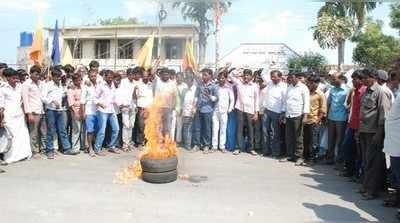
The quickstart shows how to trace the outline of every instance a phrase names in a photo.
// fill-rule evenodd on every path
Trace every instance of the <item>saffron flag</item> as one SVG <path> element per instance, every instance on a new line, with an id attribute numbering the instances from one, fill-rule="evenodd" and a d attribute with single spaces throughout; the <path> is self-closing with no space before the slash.
<path id="1" fill-rule="evenodd" d="M 43 48 L 43 28 L 42 23 L 40 17 L 34 34 L 34 38 L 33 41 L 32 46 L 29 53 L 30 59 L 32 64 L 42 64 L 43 60 L 44 51 Z"/>
<path id="2" fill-rule="evenodd" d="M 61 65 L 66 66 L 64 65 L 71 64 L 73 63 L 73 57 L 71 51 L 71 50 L 68 44 L 65 43 L 63 49 L 62 54 L 63 52 L 63 55 L 61 61 Z"/>
<path id="3" fill-rule="evenodd" d="M 152 57 L 154 42 L 154 35 L 150 36 L 138 54 L 137 58 L 138 66 L 140 66 L 146 68 L 150 68 L 152 65 Z"/>
<path id="4" fill-rule="evenodd" d="M 186 42 L 185 53 L 183 60 L 182 66 L 182 70 L 185 71 L 187 68 L 191 68 L 194 72 L 197 71 L 197 66 L 194 55 L 193 45 L 193 41 L 191 40 L 192 41 L 187 40 Z"/>
<path id="5" fill-rule="evenodd" d="M 52 50 L 51 57 L 53 65 L 55 66 L 60 64 L 60 58 L 61 56 L 59 42 L 59 32 L 60 32 L 58 28 L 58 22 L 56 19 L 56 22 L 54 30 L 52 46 Z"/>

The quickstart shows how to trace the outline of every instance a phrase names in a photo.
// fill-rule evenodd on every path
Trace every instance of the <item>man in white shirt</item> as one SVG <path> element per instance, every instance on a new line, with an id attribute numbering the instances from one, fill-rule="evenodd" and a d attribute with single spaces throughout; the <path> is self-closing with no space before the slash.
<path id="1" fill-rule="evenodd" d="M 32 148 L 33 157 L 39 157 L 39 155 L 42 151 L 44 154 L 47 138 L 46 139 L 47 134 L 46 119 L 44 113 L 42 98 L 43 84 L 39 79 L 41 74 L 41 67 L 35 65 L 30 68 L 30 78 L 22 84 L 22 96 L 24 108 L 24 111 L 27 117 L 28 129 L 29 129 L 31 146 Z"/>
<path id="2" fill-rule="evenodd" d="M 143 71 L 138 67 L 132 68 L 127 69 L 127 78 L 122 79 L 120 87 L 118 89 L 118 95 L 119 107 L 121 111 L 122 115 L 122 125 L 123 123 L 122 134 L 123 150 L 133 149 L 134 144 L 132 136 L 133 130 L 135 123 L 137 106 L 135 100 L 133 100 L 133 95 L 135 87 L 139 85 L 139 81 L 135 80 L 134 77 L 139 74 L 141 76 Z"/>
<path id="3" fill-rule="evenodd" d="M 179 105 L 175 107 L 179 108 L 179 110 L 176 110 L 176 128 L 175 133 L 176 131 L 175 138 L 176 143 L 180 144 L 182 141 L 182 106 L 184 94 L 188 89 L 188 87 L 186 83 L 184 81 L 184 75 L 182 72 L 178 72 L 176 76 L 177 87 L 177 91 L 179 99 L 180 100 L 176 103 L 179 103 Z"/>
<path id="4" fill-rule="evenodd" d="M 288 161 L 294 162 L 298 165 L 304 165 L 303 152 L 303 123 L 306 121 L 307 115 L 310 111 L 310 95 L 309 90 L 306 85 L 299 81 L 304 75 L 304 73 L 290 73 L 287 80 L 288 84 L 287 92 L 285 98 L 283 108 L 283 112 L 285 112 L 285 118 L 286 122 L 285 135 L 288 157 Z"/>
<path id="5" fill-rule="evenodd" d="M 67 155 L 76 155 L 77 153 L 71 150 L 71 146 L 68 135 L 66 131 L 66 127 L 64 118 L 64 114 L 67 108 L 66 107 L 67 104 L 64 98 L 66 95 L 66 90 L 61 83 L 61 79 L 62 71 L 54 67 L 51 72 L 52 77 L 52 81 L 50 81 L 46 84 L 45 89 L 43 96 L 43 100 L 46 105 L 47 113 L 47 143 L 46 154 L 49 159 L 54 159 L 54 151 L 53 144 L 54 136 L 60 138 L 61 144 L 63 148 L 63 153 Z"/>
<path id="6" fill-rule="evenodd" d="M 262 104 L 264 111 L 263 120 L 264 128 L 265 132 L 264 133 L 266 141 L 263 155 L 266 156 L 272 155 L 273 157 L 277 157 L 281 155 L 281 125 L 280 121 L 282 120 L 283 111 L 284 99 L 286 95 L 287 87 L 286 83 L 282 82 L 282 73 L 278 70 L 273 70 L 270 75 L 271 81 L 267 83 L 266 90 L 265 98 Z"/>
<path id="7" fill-rule="evenodd" d="M 217 151 L 219 149 L 222 153 L 226 153 L 225 142 L 226 144 L 226 136 L 228 113 L 233 110 L 235 101 L 233 91 L 230 85 L 229 86 L 226 82 L 228 75 L 227 71 L 225 70 L 218 74 L 218 78 L 217 93 L 217 103 L 213 115 L 213 124 L 212 131 L 213 129 L 212 142 L 212 147 L 213 151 Z"/>
<path id="8" fill-rule="evenodd" d="M 137 134 L 136 141 L 139 146 L 140 147 L 144 146 L 145 138 L 144 132 L 145 124 L 145 119 L 148 107 L 153 103 L 153 84 L 154 83 L 150 82 L 149 76 L 149 72 L 145 71 L 143 74 L 142 79 L 136 87 L 135 85 L 134 94 L 134 98 L 137 102 L 138 116 L 138 120 L 137 124 L 138 126 L 138 130 Z"/>
<path id="9" fill-rule="evenodd" d="M 98 129 L 95 143 L 94 152 L 98 155 L 104 155 L 104 151 L 102 151 L 102 147 L 105 136 L 105 134 L 107 123 L 109 123 L 111 128 L 111 139 L 108 145 L 107 145 L 109 152 L 118 154 L 120 153 L 116 147 L 117 141 L 118 140 L 119 126 L 117 117 L 115 109 L 116 101 L 116 89 L 113 82 L 114 76 L 114 72 L 108 69 L 105 73 L 105 82 L 100 85 L 96 89 L 96 97 L 95 102 L 97 106 L 97 111 Z"/>
<path id="10" fill-rule="evenodd" d="M 186 78 L 186 84 L 188 85 L 188 89 L 183 93 L 182 112 L 182 142 L 185 149 L 190 150 L 192 149 L 192 138 L 193 126 L 194 116 L 196 112 L 197 98 L 196 96 L 197 86 L 198 85 L 194 84 L 194 79 L 192 75 Z"/>
<path id="11" fill-rule="evenodd" d="M 237 134 L 236 132 L 237 147 L 233 154 L 237 156 L 240 152 L 240 145 L 242 144 L 242 140 L 244 131 L 244 127 L 247 126 L 248 132 L 248 142 L 250 145 L 250 147 L 246 148 L 247 152 L 255 156 L 256 155 L 254 141 L 254 129 L 253 122 L 258 119 L 259 107 L 259 89 L 258 85 L 252 82 L 253 78 L 252 70 L 246 69 L 241 73 L 238 74 L 243 76 L 242 77 L 230 76 L 232 80 L 236 86 L 237 90 L 237 99 L 235 107 L 237 111 Z"/>
<path id="12" fill-rule="evenodd" d="M 83 85 L 81 95 L 81 108 L 82 116 L 85 120 L 85 124 L 87 135 L 89 149 L 88 152 L 91 157 L 95 156 L 93 147 L 93 143 L 96 131 L 97 121 L 96 113 L 97 111 L 97 107 L 95 101 L 96 97 L 97 75 L 96 71 L 90 71 L 88 75 L 89 82 L 85 82 Z"/>

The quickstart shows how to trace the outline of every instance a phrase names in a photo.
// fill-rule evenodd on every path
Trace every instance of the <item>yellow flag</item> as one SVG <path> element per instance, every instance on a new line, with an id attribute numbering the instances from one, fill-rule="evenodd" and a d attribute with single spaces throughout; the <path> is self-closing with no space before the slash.
<path id="1" fill-rule="evenodd" d="M 64 67 L 67 64 L 72 64 L 73 62 L 73 57 L 71 53 L 71 50 L 68 44 L 65 43 L 64 46 L 63 50 L 62 54 L 63 53 L 61 61 L 61 63 Z"/>
<path id="2" fill-rule="evenodd" d="M 34 37 L 33 41 L 32 46 L 29 53 L 31 62 L 33 64 L 42 64 L 44 55 L 43 42 L 43 27 L 42 22 L 40 17 L 39 16 L 38 22 L 35 33 L 34 32 Z"/>
<path id="3" fill-rule="evenodd" d="M 154 41 L 154 35 L 150 36 L 138 54 L 137 58 L 138 66 L 140 66 L 146 68 L 150 68 L 152 65 L 152 57 Z"/>
<path id="4" fill-rule="evenodd" d="M 195 72 L 197 70 L 197 66 L 194 55 L 193 45 L 193 41 L 191 40 L 192 41 L 187 40 L 186 42 L 185 53 L 183 60 L 182 66 L 182 70 L 184 71 L 188 68 L 193 68 L 191 69 Z"/>

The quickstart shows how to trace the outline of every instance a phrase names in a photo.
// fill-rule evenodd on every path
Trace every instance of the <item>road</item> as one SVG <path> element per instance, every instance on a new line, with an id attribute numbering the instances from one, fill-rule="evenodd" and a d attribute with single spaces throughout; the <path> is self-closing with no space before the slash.
<path id="1" fill-rule="evenodd" d="M 73 157 L 60 155 L 54 160 L 31 160 L 18 163 L 5 167 L 6 173 L 0 175 L 0 222 L 11 223 L 89 222 L 128 222 L 132 223 L 143 222 L 203 222 L 350 222 L 397 222 L 394 217 L 395 209 L 381 207 L 382 200 L 363 201 L 355 191 L 358 186 L 339 176 L 329 166 L 296 167 L 292 164 L 262 157 L 253 157 L 247 154 L 234 155 L 217 153 L 206 155 L 181 151 L 179 157 L 179 175 L 204 176 L 208 179 L 198 183 L 182 179 L 170 184 L 162 185 L 155 185 L 136 180 L 126 185 L 114 184 L 115 173 L 135 161 L 137 153 L 127 153 L 97 158 L 91 158 L 85 154 Z"/>

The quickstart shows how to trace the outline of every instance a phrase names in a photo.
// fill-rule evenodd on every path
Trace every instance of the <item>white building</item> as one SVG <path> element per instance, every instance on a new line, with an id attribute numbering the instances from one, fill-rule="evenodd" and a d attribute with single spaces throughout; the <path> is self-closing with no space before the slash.
<path id="1" fill-rule="evenodd" d="M 159 51 L 162 65 L 175 68 L 179 70 L 181 65 L 184 54 L 186 40 L 194 40 L 194 47 L 198 42 L 198 31 L 196 26 L 190 25 L 162 25 L 159 32 L 158 26 L 148 25 L 121 25 L 113 26 L 97 26 L 65 27 L 60 34 L 60 46 L 68 44 L 74 58 L 73 65 L 82 64 L 87 65 L 93 60 L 97 60 L 100 64 L 102 68 L 119 69 L 123 69 L 137 65 L 136 57 L 147 39 L 153 34 L 155 35 L 153 54 L 153 58 L 156 58 Z M 50 53 L 51 51 L 54 29 L 48 28 L 48 35 L 49 37 L 46 44 Z M 161 37 L 161 50 L 158 49 L 158 38 Z M 197 48 L 195 47 L 195 56 L 197 59 Z"/>
<path id="2" fill-rule="evenodd" d="M 230 52 L 221 59 L 219 65 L 222 66 L 226 65 L 228 63 L 232 63 L 232 67 L 248 67 L 252 69 L 264 68 L 273 69 L 278 69 L 285 73 L 289 72 L 287 65 L 288 59 L 293 57 L 297 57 L 300 55 L 283 43 L 243 43 L 241 44 Z"/>

